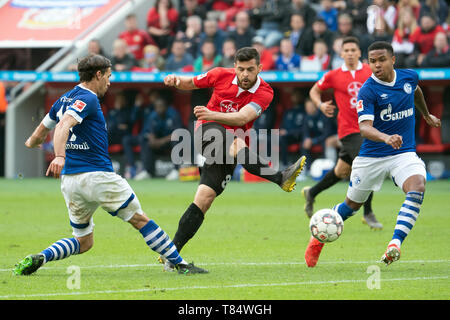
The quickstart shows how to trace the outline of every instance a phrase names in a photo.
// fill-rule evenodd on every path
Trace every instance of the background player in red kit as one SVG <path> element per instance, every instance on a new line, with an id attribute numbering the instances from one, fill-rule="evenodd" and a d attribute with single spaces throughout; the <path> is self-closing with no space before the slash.
<path id="1" fill-rule="evenodd" d="M 329 71 L 314 85 L 310 91 L 310 98 L 326 116 L 330 117 L 334 116 L 335 107 L 331 101 L 321 102 L 321 94 L 328 89 L 334 89 L 334 95 L 339 111 L 337 116 L 338 132 L 338 136 L 342 144 L 339 154 L 339 158 L 335 167 L 326 174 L 317 184 L 312 187 L 307 187 L 303 188 L 302 193 L 306 200 L 305 209 L 306 214 L 311 217 L 313 213 L 313 205 L 315 197 L 324 190 L 332 186 L 342 179 L 349 177 L 353 160 L 358 154 L 363 139 L 360 133 L 356 108 L 358 92 L 362 85 L 370 76 L 372 72 L 369 66 L 360 62 L 361 53 L 358 39 L 354 37 L 348 37 L 343 40 L 341 55 L 344 60 L 342 67 Z M 363 221 L 367 223 L 371 228 L 382 229 L 382 224 L 378 222 L 372 210 L 371 205 L 373 194 L 371 193 L 364 206 L 364 214 Z"/>
<path id="2" fill-rule="evenodd" d="M 290 192 L 294 189 L 296 178 L 303 168 L 306 159 L 303 155 L 297 162 L 282 171 L 278 171 L 270 167 L 268 163 L 248 148 L 245 139 L 238 135 L 234 135 L 234 131 L 238 129 L 245 131 L 251 128 L 255 120 L 263 111 L 267 109 L 273 97 L 273 89 L 258 75 L 262 68 L 259 55 L 256 49 L 248 47 L 243 47 L 235 54 L 235 68 L 215 68 L 201 75 L 193 77 L 169 75 L 163 80 L 165 84 L 183 90 L 191 90 L 211 87 L 215 88 L 207 106 L 197 106 L 193 109 L 197 120 L 195 131 L 196 140 L 201 142 L 201 150 L 197 150 L 206 158 L 206 162 L 201 169 L 201 179 L 194 200 L 180 219 L 178 229 L 173 240 L 179 252 L 195 234 L 200 227 L 207 211 L 216 197 L 222 193 L 231 177 L 238 161 L 247 171 L 277 184 L 285 191 Z M 205 151 L 205 147 L 209 148 L 214 145 L 223 151 L 223 161 L 216 161 L 212 164 Z M 208 139 L 208 134 L 214 131 L 220 135 L 220 139 L 214 140 Z M 161 258 L 160 262 L 165 262 L 165 270 L 173 269 L 170 263 Z M 236 161 L 229 162 L 230 157 Z"/>

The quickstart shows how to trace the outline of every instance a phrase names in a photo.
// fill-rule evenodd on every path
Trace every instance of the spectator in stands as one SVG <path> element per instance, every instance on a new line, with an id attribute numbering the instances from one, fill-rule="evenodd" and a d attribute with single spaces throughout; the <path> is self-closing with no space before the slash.
<path id="1" fill-rule="evenodd" d="M 229 68 L 233 68 L 234 66 L 234 57 L 237 50 L 234 42 L 232 39 L 228 39 L 223 43 L 222 50 L 222 57 L 218 64 L 219 67 Z"/>
<path id="2" fill-rule="evenodd" d="M 334 156 L 333 162 L 335 160 L 336 152 L 336 147 L 338 146 L 337 131 L 336 122 L 335 124 L 334 118 L 328 118 L 314 106 L 314 104 L 311 100 L 307 99 L 305 103 L 306 116 L 302 127 L 303 131 L 302 135 L 303 137 L 302 150 L 301 154 L 305 155 L 307 158 L 311 158 L 311 148 L 315 145 L 322 145 L 325 151 L 325 154 L 330 158 Z M 333 148 L 335 152 L 330 152 Z M 310 169 L 310 162 L 308 166 Z"/>
<path id="3" fill-rule="evenodd" d="M 321 0 L 320 2 L 321 10 L 318 12 L 318 16 L 322 17 L 325 21 L 329 30 L 333 32 L 337 31 L 337 26 L 338 10 L 334 7 L 333 2 L 332 0 Z"/>
<path id="4" fill-rule="evenodd" d="M 265 2 L 265 0 L 251 0 L 250 3 L 250 7 L 247 11 L 249 15 L 250 19 L 251 26 L 256 30 L 260 29 L 261 27 L 263 17 L 262 12 L 264 12 Z"/>
<path id="5" fill-rule="evenodd" d="M 175 40 L 172 45 L 172 52 L 166 61 L 165 69 L 169 71 L 193 71 L 193 66 L 194 60 L 192 56 L 187 52 L 183 40 Z"/>
<path id="6" fill-rule="evenodd" d="M 314 42 L 319 39 L 324 40 L 329 48 L 331 48 L 334 37 L 334 33 L 327 29 L 327 26 L 324 19 L 319 17 L 312 23 L 312 28 L 305 31 L 305 35 L 301 44 L 300 45 L 300 49 L 303 55 L 308 56 L 313 54 L 313 50 Z"/>
<path id="7" fill-rule="evenodd" d="M 187 31 L 186 30 L 187 24 L 187 18 L 194 15 L 199 17 L 203 20 L 205 20 L 207 15 L 207 12 L 204 5 L 199 5 L 199 1 L 197 0 L 183 0 L 183 2 L 184 6 L 181 7 L 179 11 L 179 16 L 177 30 L 183 32 Z"/>
<path id="8" fill-rule="evenodd" d="M 408 8 L 412 11 L 414 19 L 419 22 L 421 6 L 419 0 L 398 0 L 396 7 L 397 11 L 396 12 L 395 22 L 398 26 L 398 18 L 401 10 Z"/>
<path id="9" fill-rule="evenodd" d="M 410 41 L 410 35 L 415 31 L 418 26 L 412 10 L 410 7 L 404 7 L 399 10 L 399 15 L 397 23 L 397 27 L 394 32 L 392 44 L 396 58 L 396 62 L 395 63 L 397 68 L 406 68 L 406 58 L 414 52 L 414 43 Z"/>
<path id="10" fill-rule="evenodd" d="M 275 68 L 275 62 L 273 52 L 265 47 L 264 45 L 264 41 L 261 37 L 257 36 L 255 36 L 252 41 L 252 47 L 254 47 L 258 52 L 260 56 L 260 61 L 262 65 L 262 71 L 274 70 Z"/>
<path id="11" fill-rule="evenodd" d="M 144 56 L 143 51 L 144 47 L 151 44 L 156 45 L 156 43 L 146 31 L 138 28 L 138 22 L 137 18 L 135 14 L 129 14 L 125 20 L 125 28 L 126 30 L 119 34 L 119 38 L 125 40 L 126 44 L 127 42 L 129 52 L 134 55 L 135 59 L 139 62 L 143 59 Z"/>
<path id="12" fill-rule="evenodd" d="M 141 151 L 144 167 L 143 171 L 136 175 L 135 179 L 138 180 L 154 177 L 156 173 L 155 168 L 155 164 L 157 155 L 170 155 L 171 150 L 175 143 L 171 141 L 171 136 L 174 130 L 182 127 L 181 118 L 177 110 L 170 106 L 168 106 L 166 100 L 159 98 L 154 101 L 154 109 L 147 120 L 147 127 L 143 139 L 144 143 L 141 144 Z M 175 166 L 175 169 L 170 172 L 165 179 L 172 180 L 178 179 L 178 166 Z"/>
<path id="13" fill-rule="evenodd" d="M 148 45 L 143 48 L 144 59 L 142 60 L 141 67 L 136 67 L 132 68 L 132 71 L 139 72 L 159 72 L 164 70 L 165 60 L 160 54 L 159 48 L 155 45 Z"/>
<path id="14" fill-rule="evenodd" d="M 135 147 L 139 146 L 142 151 L 144 145 L 148 145 L 147 137 L 150 130 L 150 115 L 154 109 L 154 101 L 160 98 L 158 91 L 154 90 L 148 93 L 149 102 L 145 104 L 143 94 L 141 92 L 136 98 L 136 102 L 132 112 L 132 127 L 131 132 L 123 137 L 122 143 L 124 154 L 126 160 L 124 176 L 127 179 L 134 179 L 137 172 L 142 172 L 143 168 L 137 169 L 135 161 Z M 141 152 L 140 156 L 142 163 L 146 163 L 147 159 L 145 154 Z"/>
<path id="15" fill-rule="evenodd" d="M 284 36 L 290 38 L 292 43 L 294 47 L 295 52 L 299 55 L 303 54 L 300 49 L 301 48 L 300 44 L 303 42 L 303 38 L 305 33 L 305 24 L 304 17 L 299 13 L 294 13 L 291 15 L 290 22 L 290 28 L 289 30 L 285 32 Z"/>
<path id="16" fill-rule="evenodd" d="M 285 0 L 267 0 L 264 5 L 261 9 L 261 16 L 262 16 L 260 28 L 256 31 L 256 36 L 261 36 L 264 40 L 264 44 L 266 48 L 270 48 L 274 46 L 279 46 L 280 41 L 283 37 L 281 30 L 284 17 L 284 8 L 289 5 L 289 1 Z"/>
<path id="17" fill-rule="evenodd" d="M 102 47 L 99 40 L 97 39 L 92 39 L 88 42 L 87 47 L 87 54 L 97 54 L 110 58 L 110 57 L 105 51 Z M 66 68 L 70 71 L 77 71 L 78 63 L 79 62 L 75 61 Z"/>
<path id="18" fill-rule="evenodd" d="M 447 35 L 443 32 L 438 32 L 434 39 L 434 45 L 433 49 L 429 52 L 427 54 L 421 62 L 419 60 L 419 67 L 426 68 L 446 68 L 450 67 L 450 54 L 449 41 Z"/>
<path id="19" fill-rule="evenodd" d="M 113 71 L 130 71 L 134 67 L 138 66 L 138 63 L 132 54 L 128 53 L 128 47 L 126 42 L 122 39 L 116 39 L 113 43 L 111 62 Z"/>
<path id="20" fill-rule="evenodd" d="M 386 28 L 387 32 L 392 34 L 395 30 L 395 26 L 396 8 L 390 0 L 373 0 L 372 5 L 368 7 L 367 28 L 369 34 L 374 34 L 376 30 L 382 28 Z"/>
<path id="21" fill-rule="evenodd" d="M 165 50 L 169 47 L 172 40 L 175 35 L 178 21 L 178 12 L 173 6 L 171 0 L 156 0 L 154 6 L 148 11 L 147 18 L 147 29 L 149 33 L 156 42 L 158 46 L 161 50 L 163 55 L 165 54 Z"/>
<path id="22" fill-rule="evenodd" d="M 186 48 L 186 52 L 190 54 L 195 60 L 199 54 L 201 49 L 200 49 L 202 26 L 202 19 L 198 16 L 191 16 L 187 18 L 186 25 L 186 30 L 184 33 L 180 32 L 178 33 L 177 38 L 183 41 Z"/>
<path id="23" fill-rule="evenodd" d="M 203 44 L 201 50 L 201 55 L 197 57 L 197 58 L 194 62 L 194 71 L 199 72 L 206 72 L 211 69 L 218 66 L 219 63 L 222 58 L 220 54 L 216 54 L 216 51 L 214 43 L 212 40 L 206 40 Z"/>
<path id="24" fill-rule="evenodd" d="M 298 71 L 300 67 L 301 57 L 294 52 L 294 48 L 290 39 L 288 38 L 282 38 L 280 45 L 280 54 L 278 58 L 275 63 L 276 70 L 285 71 Z"/>
<path id="25" fill-rule="evenodd" d="M 342 45 L 344 37 L 339 36 L 334 39 L 333 44 L 333 50 L 331 56 L 331 63 L 328 69 L 336 69 L 340 67 L 341 67 L 344 62 L 344 60 L 341 56 Z"/>
<path id="26" fill-rule="evenodd" d="M 410 40 L 414 45 L 414 53 L 409 56 L 406 60 L 406 64 L 407 68 L 414 68 L 418 67 L 419 62 L 423 60 L 426 54 L 433 48 L 435 35 L 440 32 L 444 32 L 442 26 L 436 24 L 435 16 L 427 13 L 420 18 L 420 25 L 410 36 Z"/>
<path id="27" fill-rule="evenodd" d="M 216 52 L 222 52 L 223 43 L 224 43 L 226 35 L 225 32 L 218 28 L 218 24 L 216 20 L 205 20 L 203 24 L 203 31 L 200 36 L 200 47 L 201 49 L 203 43 L 207 40 L 212 40 L 216 49 Z"/>
<path id="28" fill-rule="evenodd" d="M 317 39 L 314 44 L 313 55 L 306 57 L 302 57 L 301 62 L 300 71 L 305 72 L 314 72 L 323 71 L 329 69 L 330 60 L 330 56 L 328 53 L 328 48 L 326 42 L 321 39 Z"/>
<path id="29" fill-rule="evenodd" d="M 343 12 L 349 15 L 352 19 L 353 24 L 352 25 L 355 33 L 360 35 L 367 34 L 367 18 L 368 0 L 348 0 L 346 3 L 346 7 Z"/>
<path id="30" fill-rule="evenodd" d="M 251 46 L 252 40 L 255 35 L 255 31 L 250 24 L 249 14 L 245 11 L 240 11 L 235 18 L 235 24 L 236 30 L 229 32 L 228 37 L 234 40 L 237 50 L 243 47 Z"/>
<path id="31" fill-rule="evenodd" d="M 380 18 L 377 23 L 377 27 L 375 28 L 373 33 L 369 35 L 370 42 L 381 41 L 389 42 L 390 43 L 392 42 L 393 34 L 387 24 L 385 19 L 381 18 Z"/>
<path id="32" fill-rule="evenodd" d="M 444 25 L 447 21 L 447 20 L 449 13 L 449 7 L 445 0 L 427 0 L 423 1 L 423 0 L 421 1 L 420 16 L 421 17 L 426 14 L 429 14 L 435 16 L 437 24 L 442 25 Z"/>
<path id="33" fill-rule="evenodd" d="M 292 108 L 286 110 L 283 114 L 279 132 L 280 138 L 279 142 L 280 144 L 280 159 L 282 167 L 287 167 L 289 162 L 288 157 L 288 147 L 293 144 L 300 144 L 303 138 L 303 128 L 305 116 L 306 116 L 304 103 L 305 99 L 305 94 L 298 88 L 294 90 L 294 91 L 291 97 L 292 101 Z"/>
<path id="34" fill-rule="evenodd" d="M 310 5 L 307 0 L 292 0 L 290 5 L 286 5 L 283 13 L 284 19 L 282 29 L 284 31 L 288 30 L 290 26 L 291 16 L 293 13 L 297 13 L 301 14 L 304 18 L 305 25 L 308 27 L 312 25 L 316 17 L 316 12 Z"/>
<path id="35" fill-rule="evenodd" d="M 121 144 L 124 137 L 131 134 L 131 130 L 133 125 L 133 108 L 127 104 L 126 98 L 123 93 L 120 92 L 116 94 L 113 108 L 107 112 L 106 121 L 108 130 L 109 142 L 110 145 L 117 144 Z"/>

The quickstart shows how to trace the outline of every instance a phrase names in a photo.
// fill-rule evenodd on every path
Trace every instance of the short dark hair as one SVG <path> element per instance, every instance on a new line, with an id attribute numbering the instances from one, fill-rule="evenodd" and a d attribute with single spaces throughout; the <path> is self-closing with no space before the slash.
<path id="1" fill-rule="evenodd" d="M 383 41 L 375 41 L 377 42 L 373 42 L 368 48 L 368 52 L 376 50 L 382 50 L 386 49 L 390 54 L 392 56 L 394 55 L 394 51 L 392 46 L 390 43 Z"/>
<path id="2" fill-rule="evenodd" d="M 239 62 L 248 61 L 255 59 L 256 60 L 256 64 L 259 65 L 260 63 L 260 56 L 258 52 L 255 48 L 251 47 L 243 47 L 236 52 L 234 61 L 235 63 L 239 61 Z"/>
<path id="3" fill-rule="evenodd" d="M 344 38 L 343 39 L 342 45 L 346 44 L 347 43 L 354 43 L 359 47 L 360 47 L 360 43 L 358 39 L 359 38 L 357 38 L 353 36 L 348 36 Z"/>
<path id="4" fill-rule="evenodd" d="M 77 69 L 78 69 L 78 73 L 80 78 L 80 82 L 87 82 L 92 80 L 97 72 L 97 71 L 101 71 L 103 75 L 107 70 L 107 69 L 112 67 L 111 61 L 105 57 L 101 55 L 91 54 L 79 61 Z"/>

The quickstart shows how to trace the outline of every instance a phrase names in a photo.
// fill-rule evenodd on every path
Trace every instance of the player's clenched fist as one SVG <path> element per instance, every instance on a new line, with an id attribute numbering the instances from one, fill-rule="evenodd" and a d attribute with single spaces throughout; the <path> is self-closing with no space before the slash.
<path id="1" fill-rule="evenodd" d="M 209 109 L 204 106 L 196 106 L 193 111 L 198 120 L 211 120 L 209 116 L 210 116 L 211 112 Z"/>
<path id="2" fill-rule="evenodd" d="M 395 149 L 400 149 L 403 143 L 402 138 L 402 136 L 398 135 L 399 134 L 389 135 L 385 142 L 386 144 L 390 145 Z"/>
<path id="3" fill-rule="evenodd" d="M 441 120 L 433 115 L 429 114 L 428 116 L 424 116 L 424 120 L 426 121 L 429 126 L 434 127 L 440 127 L 441 125 Z"/>
<path id="4" fill-rule="evenodd" d="M 175 87 L 179 86 L 180 82 L 180 77 L 173 74 L 169 74 L 171 75 L 167 75 L 164 79 L 164 84 L 168 86 L 172 86 Z"/>

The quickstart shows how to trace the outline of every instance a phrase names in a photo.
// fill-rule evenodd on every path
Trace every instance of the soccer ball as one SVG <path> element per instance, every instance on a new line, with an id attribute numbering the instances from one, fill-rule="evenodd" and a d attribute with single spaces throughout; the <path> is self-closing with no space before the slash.
<path id="1" fill-rule="evenodd" d="M 316 239 L 323 243 L 336 241 L 342 233 L 344 225 L 344 223 L 340 215 L 335 211 L 331 209 L 321 209 L 314 214 L 311 218 L 309 227 L 312 234 Z"/>

